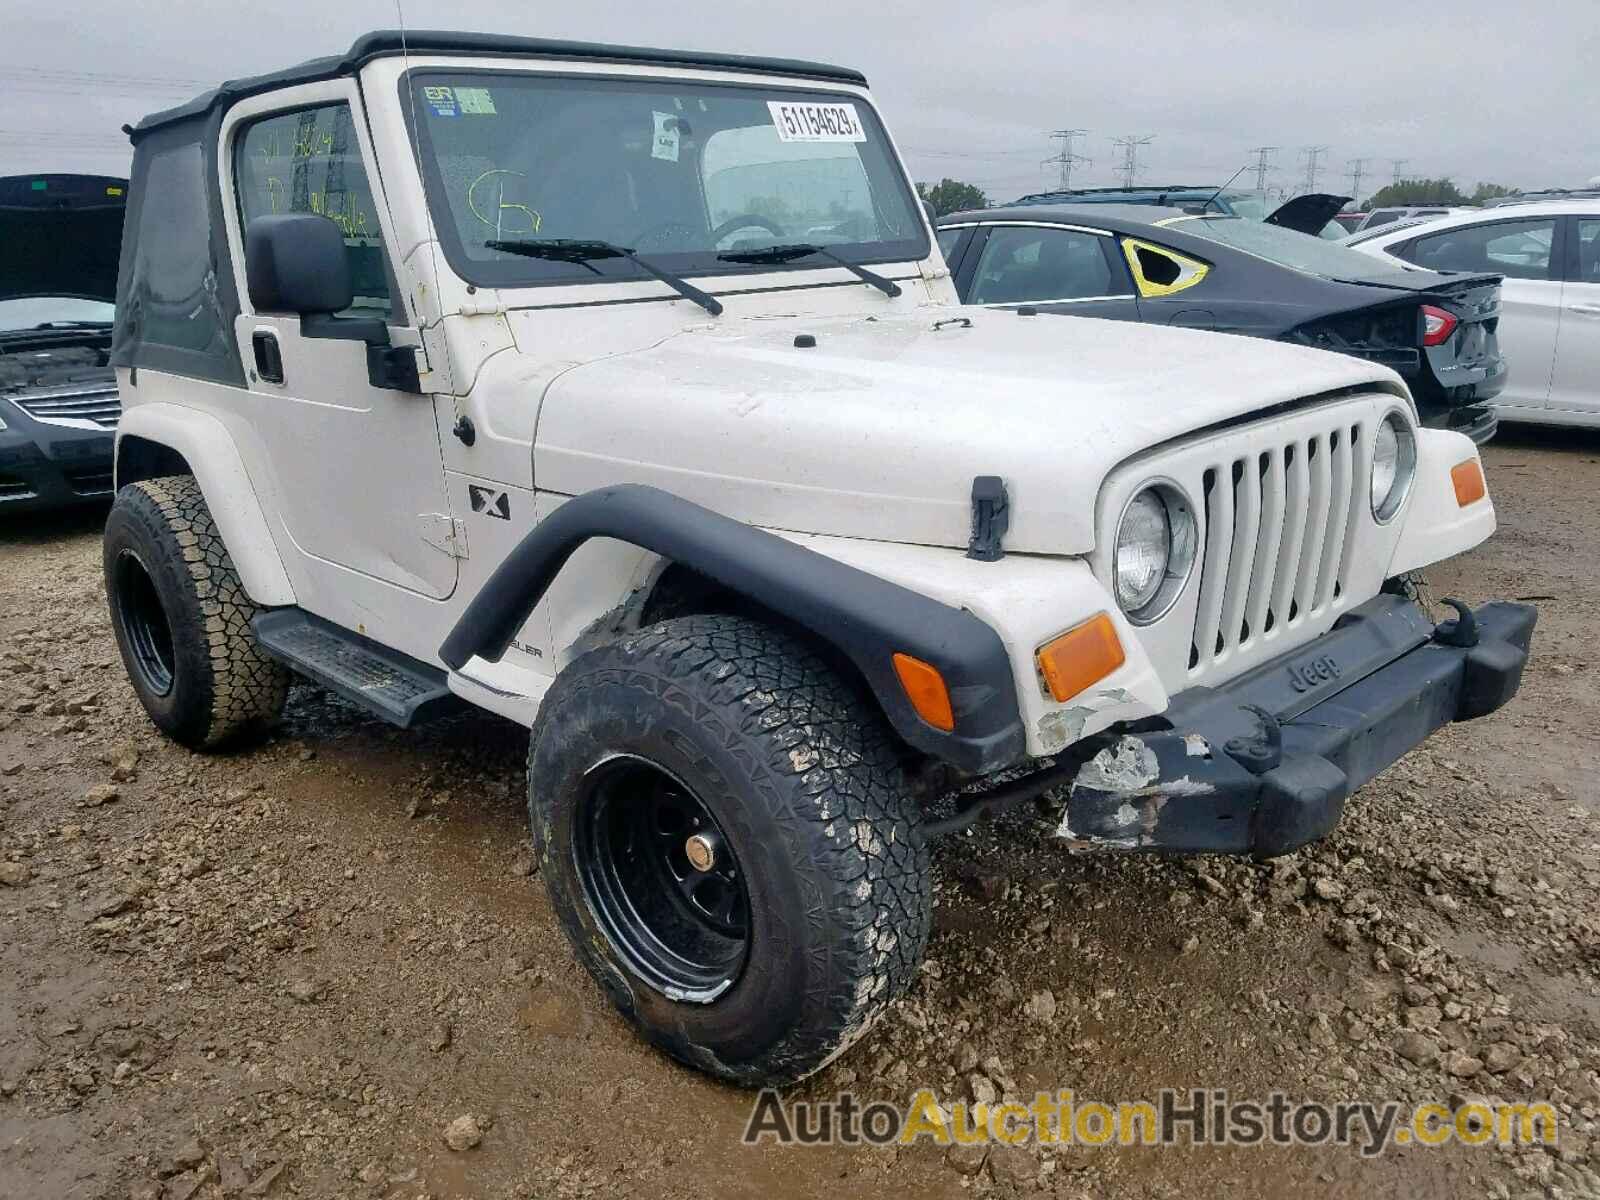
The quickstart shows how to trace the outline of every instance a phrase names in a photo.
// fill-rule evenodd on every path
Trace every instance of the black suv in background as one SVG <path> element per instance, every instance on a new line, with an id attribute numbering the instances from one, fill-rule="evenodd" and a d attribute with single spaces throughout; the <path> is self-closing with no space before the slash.
<path id="1" fill-rule="evenodd" d="M 109 354 L 127 181 L 114 177 L 65 174 L 38 174 L 0 178 L 0 515 L 103 499 L 111 496 L 115 428 L 121 411 Z"/>

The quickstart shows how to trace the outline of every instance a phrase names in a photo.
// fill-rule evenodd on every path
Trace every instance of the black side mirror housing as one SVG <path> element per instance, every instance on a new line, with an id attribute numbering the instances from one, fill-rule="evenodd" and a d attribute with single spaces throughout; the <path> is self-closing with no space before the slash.
<path id="1" fill-rule="evenodd" d="M 933 203 L 925 197 L 922 201 L 922 205 L 930 224 L 936 224 L 939 216 Z"/>
<path id="2" fill-rule="evenodd" d="M 348 308 L 353 300 L 353 284 L 341 230 L 333 220 L 315 213 L 293 213 L 258 217 L 249 223 L 245 235 L 248 293 L 253 307 L 260 312 L 328 315 Z"/>

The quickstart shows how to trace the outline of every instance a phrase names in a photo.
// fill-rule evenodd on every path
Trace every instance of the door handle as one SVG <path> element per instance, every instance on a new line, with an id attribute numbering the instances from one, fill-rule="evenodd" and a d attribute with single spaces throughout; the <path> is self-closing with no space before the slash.
<path id="1" fill-rule="evenodd" d="M 1584 315 L 1595 316 L 1600 316 L 1600 304 L 1576 304 L 1571 306 L 1571 311 Z"/>
<path id="2" fill-rule="evenodd" d="M 275 334 L 268 330 L 257 330 L 252 333 L 252 347 L 257 376 L 263 381 L 280 384 L 284 382 L 284 376 L 281 349 Z"/>

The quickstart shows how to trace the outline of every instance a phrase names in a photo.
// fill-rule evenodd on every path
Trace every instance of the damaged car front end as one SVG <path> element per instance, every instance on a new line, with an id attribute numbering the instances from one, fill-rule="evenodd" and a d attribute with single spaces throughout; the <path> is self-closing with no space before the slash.
<path id="1" fill-rule="evenodd" d="M 1527 604 L 1441 602 L 1455 614 L 1437 622 L 1416 596 L 1410 573 L 1477 544 L 1494 529 L 1494 513 L 1475 448 L 1463 434 L 1417 427 L 1412 411 L 1391 397 L 1336 397 L 1224 429 L 1141 456 L 1112 474 L 1099 499 L 1099 543 L 1089 563 L 1110 607 L 1098 616 L 1119 644 L 1108 669 L 1077 690 L 1051 689 L 1042 664 L 1030 743 L 1056 750 L 1029 772 L 990 789 L 958 793 L 956 813 L 933 823 L 930 833 L 950 833 L 1021 800 L 1041 799 L 1062 841 L 1079 850 L 1282 855 L 1333 832 L 1351 795 L 1446 724 L 1487 716 L 1507 703 L 1519 689 L 1538 613 Z"/>
<path id="2" fill-rule="evenodd" d="M 45 174 L 0 179 L 0 514 L 64 507 L 107 498 L 111 495 L 115 429 L 121 412 L 116 380 L 109 358 L 126 183 L 113 177 Z"/>

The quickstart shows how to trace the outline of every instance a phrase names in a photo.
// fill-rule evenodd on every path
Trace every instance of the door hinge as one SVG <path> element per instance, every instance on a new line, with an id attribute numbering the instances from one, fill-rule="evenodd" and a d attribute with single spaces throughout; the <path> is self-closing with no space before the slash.
<path id="1" fill-rule="evenodd" d="M 466 526 L 464 522 L 443 514 L 420 514 L 419 519 L 421 539 L 431 546 L 457 559 L 467 559 L 469 555 Z"/>

